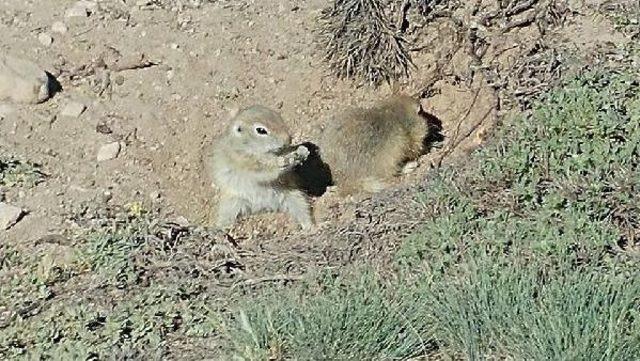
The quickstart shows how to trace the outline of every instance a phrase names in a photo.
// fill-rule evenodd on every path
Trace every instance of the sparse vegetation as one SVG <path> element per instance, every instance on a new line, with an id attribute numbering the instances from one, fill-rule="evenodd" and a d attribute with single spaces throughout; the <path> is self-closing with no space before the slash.
<path id="1" fill-rule="evenodd" d="M 319 287 L 306 287 L 269 295 L 258 302 L 246 302 L 243 310 L 239 312 L 237 322 L 231 326 L 231 341 L 235 344 L 237 352 L 235 357 L 240 360 L 261 360 L 272 359 L 323 360 L 402 359 L 425 353 L 432 348 L 429 323 L 424 323 L 428 316 L 423 305 L 426 301 L 426 296 L 408 287 L 387 288 L 371 273 L 366 271 L 346 279 L 326 277 L 321 278 Z"/>
<path id="2" fill-rule="evenodd" d="M 206 234 L 175 225 L 158 223 L 135 202 L 127 208 L 108 213 L 100 217 L 83 214 L 83 218 L 91 220 L 90 230 L 77 236 L 73 247 L 57 244 L 53 247 L 29 255 L 12 248 L 0 249 L 0 315 L 0 358 L 102 359 L 112 357 L 116 359 L 161 359 L 166 353 L 167 338 L 174 334 L 197 339 L 211 336 L 218 331 L 220 322 L 209 303 L 211 294 L 206 291 L 211 282 L 207 275 L 212 269 L 206 266 L 211 259 L 204 257 L 198 262 L 186 263 L 185 259 L 196 256 L 183 254 L 180 249 L 190 242 L 200 242 L 202 247 L 207 247 Z M 53 250 L 67 249 L 69 254 L 53 256 Z"/>
<path id="3" fill-rule="evenodd" d="M 473 360 L 487 358 L 541 360 L 591 360 L 595 354 L 609 360 L 631 360 L 640 356 L 640 307 L 638 274 L 636 270 L 609 270 L 593 265 L 576 267 L 568 263 L 557 264 L 551 267 L 540 262 L 526 262 L 519 257 L 478 255 L 460 260 L 443 274 L 439 270 L 425 271 L 388 283 L 368 274 L 347 280 L 325 282 L 321 291 L 301 287 L 298 292 L 284 291 L 276 295 L 270 294 L 243 307 L 232 324 L 231 340 L 236 344 L 235 357 L 240 360 L 344 360 L 359 359 L 404 360 L 420 355 L 432 356 L 443 355 Z"/>
<path id="4" fill-rule="evenodd" d="M 30 187 L 34 186 L 43 181 L 46 175 L 41 170 L 39 165 L 22 161 L 12 157 L 4 157 L 0 156 L 0 186 L 11 187 L 19 185 Z"/>
<path id="5" fill-rule="evenodd" d="M 552 359 L 590 360 L 595 355 L 612 361 L 640 358 L 640 287 L 636 259 L 627 251 L 637 246 L 640 151 L 636 148 L 640 140 L 640 96 L 634 76 L 625 73 L 591 72 L 570 81 L 537 102 L 531 117 L 521 117 L 503 127 L 493 144 L 476 154 L 474 163 L 465 170 L 446 170 L 435 179 L 420 200 L 433 209 L 433 218 L 417 233 L 405 241 L 397 255 L 397 279 L 390 281 L 375 280 L 385 285 L 363 287 L 359 280 L 326 283 L 320 293 L 306 289 L 267 296 L 239 312 L 232 333 L 237 353 L 248 359 L 265 359 L 265 354 L 278 359 L 348 359 L 368 356 L 377 359 L 407 359 L 413 352 L 437 352 L 467 359 L 494 358 L 545 360 Z M 353 350 L 330 340 L 341 340 L 366 353 L 354 355 Z M 397 316 L 379 305 L 402 305 Z M 439 345 L 437 351 L 419 345 Z M 413 347 L 405 348 L 407 340 L 413 340 Z M 402 335 L 402 343 L 392 337 Z"/>
<path id="6" fill-rule="evenodd" d="M 598 5 L 599 11 L 611 18 L 616 29 L 617 30 L 626 34 L 634 40 L 640 39 L 640 2 L 631 0 L 633 1 L 605 1 Z"/>
<path id="7" fill-rule="evenodd" d="M 319 37 L 319 43 L 325 52 L 325 59 L 336 75 L 340 77 L 352 77 L 376 84 L 381 82 L 406 76 L 412 63 L 407 48 L 407 42 L 400 31 L 391 19 L 388 5 L 385 1 L 373 0 L 338 0 L 329 8 L 324 10 L 320 18 Z"/>

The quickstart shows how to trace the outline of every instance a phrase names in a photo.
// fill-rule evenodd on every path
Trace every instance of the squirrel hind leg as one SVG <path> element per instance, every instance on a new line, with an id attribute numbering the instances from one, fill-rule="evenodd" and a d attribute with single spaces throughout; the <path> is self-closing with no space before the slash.
<path id="1" fill-rule="evenodd" d="M 216 227 L 223 229 L 228 229 L 233 226 L 239 216 L 248 214 L 250 210 L 250 205 L 245 201 L 237 197 L 227 196 L 222 196 L 219 201 L 216 222 Z"/>
<path id="2" fill-rule="evenodd" d="M 310 205 L 305 195 L 299 191 L 292 191 L 287 194 L 282 205 L 283 210 L 303 229 L 307 230 L 313 228 L 315 224 L 312 214 Z"/>
<path id="3" fill-rule="evenodd" d="M 356 197 L 365 193 L 376 193 L 381 191 L 388 187 L 388 183 L 381 178 L 373 176 L 369 176 L 361 179 L 342 182 L 338 182 L 335 188 L 332 192 L 335 192 L 339 197 L 346 198 Z"/>

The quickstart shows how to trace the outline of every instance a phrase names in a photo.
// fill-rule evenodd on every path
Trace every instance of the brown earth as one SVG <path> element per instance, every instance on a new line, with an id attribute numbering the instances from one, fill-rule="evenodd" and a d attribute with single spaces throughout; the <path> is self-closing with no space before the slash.
<path id="1" fill-rule="evenodd" d="M 65 11 L 74 4 L 70 1 L 4 1 L 0 2 L 1 51 L 32 60 L 57 77 L 64 89 L 41 105 L 7 105 L 14 111 L 0 118 L 0 152 L 41 164 L 49 176 L 45 182 L 31 189 L 11 188 L 3 190 L 6 202 L 20 206 L 29 212 L 17 225 L 0 236 L 13 243 L 31 242 L 49 234 L 63 233 L 76 227 L 68 216 L 89 204 L 140 202 L 174 217 L 185 217 L 191 224 L 210 224 L 216 199 L 200 160 L 211 139 L 222 131 L 231 108 L 259 103 L 278 109 L 289 123 L 296 141 L 315 141 L 324 125 L 345 106 L 368 106 L 392 93 L 388 85 L 375 88 L 348 80 L 337 80 L 325 69 L 318 49 L 313 45 L 317 14 L 329 1 L 230 1 L 190 2 L 191 6 L 162 6 L 163 2 L 109 1 L 99 2 L 89 17 L 65 18 Z M 322 235 L 315 245 L 355 232 L 370 238 L 410 233 L 420 215 L 408 205 L 431 169 L 463 158 L 490 136 L 493 125 L 511 111 L 526 110 L 530 96 L 549 88 L 562 72 L 577 70 L 573 66 L 604 47 L 627 41 L 623 35 L 611 31 L 611 25 L 603 16 L 594 16 L 590 4 L 554 4 L 536 13 L 536 21 L 510 27 L 499 18 L 481 24 L 497 5 L 494 1 L 462 6 L 452 17 L 439 18 L 411 32 L 420 46 L 411 51 L 415 65 L 410 78 L 393 86 L 403 92 L 423 95 L 423 108 L 442 123 L 444 142 L 420 160 L 421 165 L 415 173 L 399 178 L 397 187 L 367 200 L 342 200 L 331 194 L 313 200 Z M 241 222 L 233 233 L 241 244 L 278 249 L 306 245 L 310 236 L 296 233 L 281 215 L 261 215 Z M 124 146 L 118 158 L 99 163 L 95 158 L 101 145 L 120 140 Z M 60 111 L 68 102 L 80 102 L 88 107 L 78 118 L 61 117 Z M 142 56 L 154 65 L 132 69 L 106 71 L 101 64 L 138 64 Z M 52 31 L 52 23 L 64 22 L 69 30 L 63 34 Z M 38 39 L 43 32 L 53 36 L 53 44 L 45 45 Z M 508 19 L 526 18 L 532 12 L 525 12 Z"/>

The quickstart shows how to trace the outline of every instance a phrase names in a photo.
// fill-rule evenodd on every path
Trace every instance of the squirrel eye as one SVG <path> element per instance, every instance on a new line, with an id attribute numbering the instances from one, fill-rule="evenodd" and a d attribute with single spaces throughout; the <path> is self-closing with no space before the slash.
<path id="1" fill-rule="evenodd" d="M 263 127 L 256 127 L 255 129 L 257 134 L 262 135 L 267 135 L 268 133 L 267 129 L 266 129 Z"/>

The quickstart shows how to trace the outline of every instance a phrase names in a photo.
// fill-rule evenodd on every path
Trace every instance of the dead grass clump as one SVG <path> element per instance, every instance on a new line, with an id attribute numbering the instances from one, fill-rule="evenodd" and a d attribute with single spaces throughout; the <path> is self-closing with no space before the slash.
<path id="1" fill-rule="evenodd" d="M 412 63 L 408 50 L 407 43 L 401 31 L 402 24 L 394 24 L 386 0 L 336 0 L 332 6 L 324 10 L 320 16 L 320 20 L 318 43 L 325 51 L 325 58 L 331 70 L 340 78 L 354 78 L 375 84 L 407 76 Z"/>

